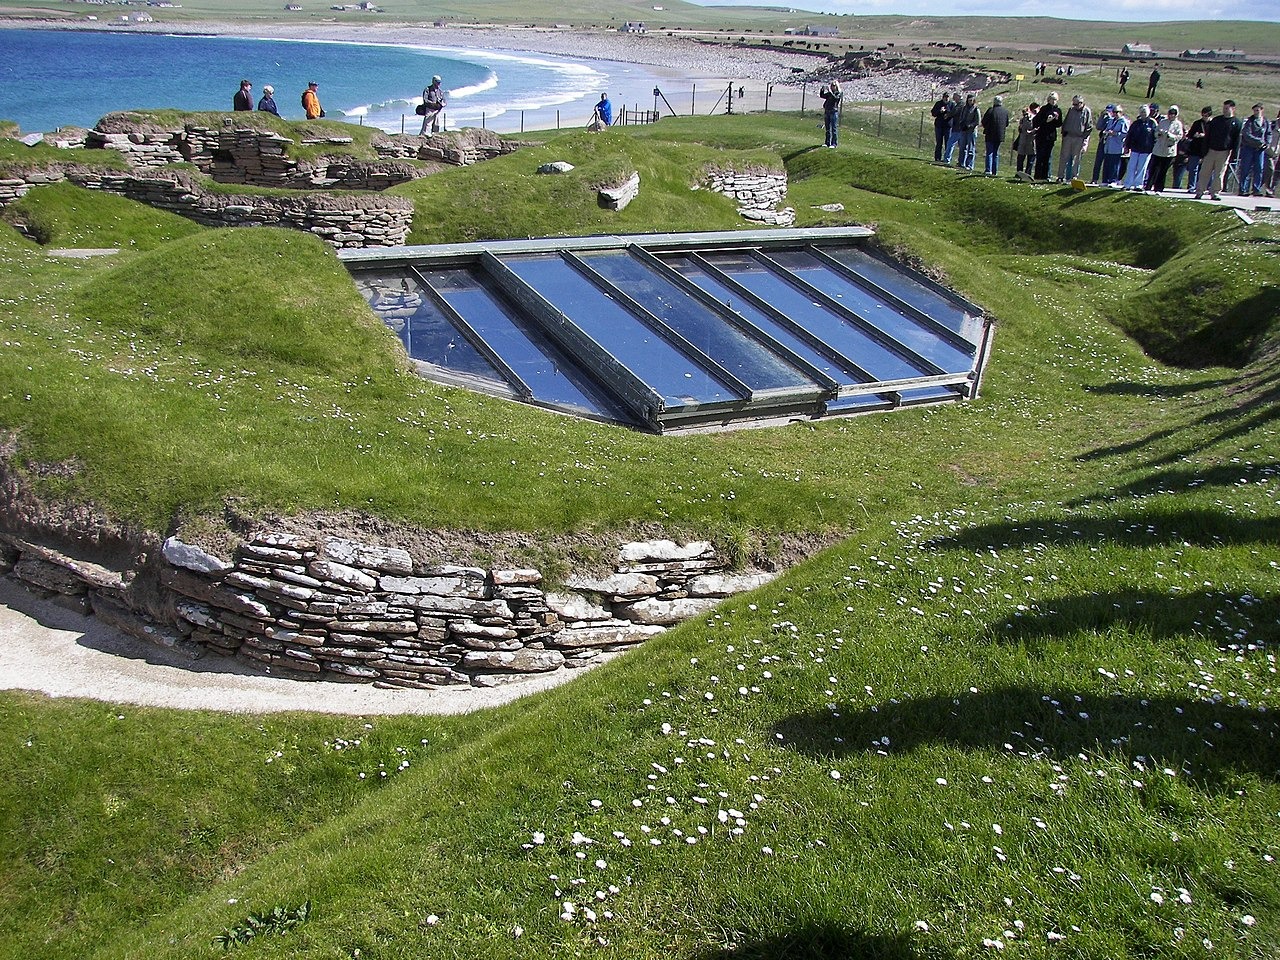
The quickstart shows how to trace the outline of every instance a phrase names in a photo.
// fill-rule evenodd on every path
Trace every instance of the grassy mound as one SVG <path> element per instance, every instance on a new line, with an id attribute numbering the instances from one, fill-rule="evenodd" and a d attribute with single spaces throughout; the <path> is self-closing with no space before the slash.
<path id="1" fill-rule="evenodd" d="M 1277 679 L 1280 446 L 1274 416 L 1280 357 L 1260 320 L 1239 369 L 1171 367 L 1147 354 L 1116 324 L 1144 322 L 1174 350 L 1180 332 L 1162 306 L 1126 312 L 1248 264 L 1261 276 L 1275 228 L 1251 228 L 1199 206 L 969 179 L 875 148 L 810 151 L 811 123 L 774 117 L 677 124 L 581 143 L 583 176 L 650 164 L 654 188 L 635 202 L 638 229 L 667 229 L 708 150 L 771 150 L 787 160 L 802 221 L 832 222 L 815 204 L 833 202 L 988 306 L 1001 323 L 985 395 L 973 404 L 734 434 L 655 439 L 418 382 L 328 252 L 314 239 L 273 230 L 203 231 L 107 262 L 47 263 L 33 244 L 0 230 L 0 418 L 41 490 L 96 497 L 115 512 L 161 526 L 182 510 L 215 512 L 232 496 L 269 509 L 357 508 L 422 524 L 496 530 L 611 532 L 639 522 L 748 538 L 837 529 L 846 539 L 776 581 L 560 689 L 481 715 L 439 719 L 223 718 L 0 695 L 6 831 L 0 833 L 0 939 L 15 956 L 118 958 L 216 956 L 217 939 L 259 917 L 289 917 L 247 948 L 260 957 L 961 957 L 1002 950 L 1028 957 L 1272 956 L 1280 945 L 1280 735 Z M 450 239 L 486 228 L 452 193 L 500 211 L 511 197 L 465 185 L 511 158 L 459 172 L 435 209 Z M 1222 313 L 1202 308 L 1192 339 L 1226 338 L 1268 290 L 1249 281 L 1222 285 Z M 578 200 L 546 214 L 557 231 L 589 232 L 597 212 Z M 515 199 L 510 229 L 532 230 L 542 197 Z M 79 472 L 39 475 L 39 465 L 70 460 Z"/>
<path id="2" fill-rule="evenodd" d="M 175 239 L 188 236 L 202 230 L 190 220 L 109 194 L 85 190 L 64 183 L 34 189 L 19 200 L 3 209 L 3 219 L 10 223 L 22 223 L 37 242 L 47 246 L 104 248 L 113 247 L 131 247 L 138 250 L 149 250 Z"/>
<path id="3" fill-rule="evenodd" d="M 587 234 L 732 229 L 746 226 L 731 199 L 705 190 L 692 190 L 704 170 L 715 165 L 781 169 L 779 158 L 764 151 L 741 151 L 734 157 L 694 144 L 638 140 L 618 131 L 597 135 L 582 131 L 554 138 L 549 143 L 524 149 L 470 168 L 452 170 L 391 189 L 390 193 L 413 198 L 417 212 L 409 243 L 440 243 L 499 238 Z M 633 171 L 640 173 L 640 196 L 620 213 L 599 208 L 598 189 L 623 183 Z M 537 175 L 539 165 L 563 159 L 576 167 L 568 174 Z"/>

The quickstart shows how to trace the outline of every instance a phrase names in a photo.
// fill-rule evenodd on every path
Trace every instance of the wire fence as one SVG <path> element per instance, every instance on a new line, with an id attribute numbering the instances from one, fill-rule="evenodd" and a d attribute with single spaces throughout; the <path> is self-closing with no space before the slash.
<path id="1" fill-rule="evenodd" d="M 755 114 L 785 112 L 813 118 L 817 138 L 822 136 L 822 104 L 816 84 L 772 84 L 738 82 L 668 91 L 656 86 L 650 99 L 615 104 L 614 125 L 627 126 L 659 122 L 663 117 Z M 868 135 L 922 152 L 932 149 L 932 122 L 928 115 L 930 105 L 881 102 L 859 103 L 846 101 L 841 111 L 841 130 Z M 591 121 L 594 104 L 586 108 L 507 111 L 491 118 L 485 114 L 454 122 L 445 110 L 439 117 L 441 131 L 475 125 L 501 133 L 520 133 L 537 130 L 566 130 L 583 128 Z M 416 115 L 405 115 L 401 117 L 400 133 L 416 133 L 421 121 Z"/>

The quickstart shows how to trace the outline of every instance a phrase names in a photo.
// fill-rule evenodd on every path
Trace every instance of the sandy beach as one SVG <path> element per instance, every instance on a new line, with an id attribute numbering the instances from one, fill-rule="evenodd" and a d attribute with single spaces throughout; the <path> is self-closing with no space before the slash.
<path id="1" fill-rule="evenodd" d="M 617 113 L 657 110 L 662 114 L 700 115 L 818 108 L 817 89 L 835 67 L 826 57 L 782 48 L 747 47 L 701 40 L 689 35 L 631 34 L 618 31 L 497 26 L 434 26 L 430 24 L 242 23 L 201 22 L 117 24 L 79 20 L 51 21 L 0 19 L 0 28 L 77 30 L 184 35 L 208 35 L 427 47 L 466 60 L 468 51 L 525 55 L 534 54 L 587 64 L 599 73 Z M 846 102 L 904 101 L 931 102 L 937 79 L 901 69 L 859 77 L 842 74 Z M 484 124 L 500 132 L 580 126 L 590 119 L 597 93 L 590 93 L 573 102 L 535 110 L 512 110 Z"/>

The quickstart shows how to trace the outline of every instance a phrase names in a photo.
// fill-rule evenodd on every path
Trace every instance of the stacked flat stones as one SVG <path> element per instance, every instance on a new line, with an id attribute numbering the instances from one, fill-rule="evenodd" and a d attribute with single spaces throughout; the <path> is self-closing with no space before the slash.
<path id="1" fill-rule="evenodd" d="M 81 614 L 93 614 L 123 632 L 196 658 L 209 652 L 238 657 L 270 673 L 292 678 L 321 679 L 421 688 L 452 684 L 491 686 L 532 674 L 586 666 L 606 652 L 628 649 L 686 619 L 704 614 L 727 596 L 764 585 L 773 573 L 730 574 L 710 543 L 657 540 L 623 544 L 612 572 L 605 576 L 574 574 L 561 592 L 544 592 L 538 570 L 420 564 L 402 549 L 331 537 L 314 538 L 268 531 L 243 542 L 229 562 L 173 537 L 164 543 L 159 560 L 160 598 L 147 588 L 144 602 L 134 588 L 138 570 L 117 571 L 11 535 L 0 535 L 0 570 L 41 596 Z"/>
<path id="2" fill-rule="evenodd" d="M 739 214 L 749 220 L 781 226 L 789 226 L 794 223 L 796 214 L 793 207 L 779 208 L 787 196 L 788 180 L 785 172 L 766 172 L 738 173 L 732 170 L 721 170 L 710 173 L 705 182 L 707 189 L 729 196 L 737 202 Z"/>

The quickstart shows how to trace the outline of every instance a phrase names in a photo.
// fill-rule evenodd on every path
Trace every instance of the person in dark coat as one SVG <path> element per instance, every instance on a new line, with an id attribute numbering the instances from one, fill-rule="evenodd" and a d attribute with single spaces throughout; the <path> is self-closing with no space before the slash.
<path id="1" fill-rule="evenodd" d="M 1223 111 L 1208 122 L 1205 135 L 1206 155 L 1201 164 L 1196 185 L 1195 199 L 1201 199 L 1207 189 L 1213 200 L 1218 200 L 1223 187 L 1224 178 L 1230 158 L 1238 149 L 1242 122 L 1235 115 L 1236 103 L 1229 99 L 1223 102 Z"/>
<path id="2" fill-rule="evenodd" d="M 1048 181 L 1052 154 L 1063 119 L 1063 115 L 1058 103 L 1057 91 L 1051 91 L 1048 95 L 1045 103 L 1037 113 L 1033 122 L 1036 150 L 1036 157 L 1034 179 L 1041 181 Z"/>
<path id="3" fill-rule="evenodd" d="M 981 114 L 976 103 L 976 94 L 969 94 L 957 115 L 955 120 L 960 132 L 960 152 L 956 166 L 970 170 L 974 169 L 976 154 L 976 142 L 977 130 L 981 123 Z"/>
<path id="4" fill-rule="evenodd" d="M 1010 119 L 1008 110 L 1003 106 L 1003 97 L 997 94 L 993 101 L 993 105 L 982 115 L 982 125 L 985 147 L 985 158 L 984 173 L 989 176 L 997 176 L 999 153 Z"/>
<path id="5" fill-rule="evenodd" d="M 233 98 L 233 111 L 238 112 L 248 112 L 254 110 L 254 102 L 252 94 L 252 87 L 251 82 L 247 79 L 242 79 L 238 90 Z"/>
<path id="6" fill-rule="evenodd" d="M 270 85 L 263 86 L 263 95 L 258 102 L 257 111 L 268 113 L 279 116 L 278 109 L 274 99 L 274 88 Z"/>
<path id="7" fill-rule="evenodd" d="M 1159 69 L 1155 67 L 1152 71 L 1149 78 L 1149 85 L 1146 93 L 1145 98 L 1149 100 L 1154 96 L 1161 76 Z"/>
<path id="8" fill-rule="evenodd" d="M 1127 93 L 1126 87 L 1127 83 L 1130 78 L 1130 72 L 1127 67 L 1121 69 L 1119 77 L 1119 93 Z"/>
<path id="9" fill-rule="evenodd" d="M 834 150 L 838 145 L 840 110 L 842 101 L 842 92 L 838 81 L 832 80 L 830 84 L 821 88 L 820 93 L 824 103 L 824 132 L 825 146 Z"/>
<path id="10" fill-rule="evenodd" d="M 935 144 L 935 162 L 942 162 L 943 152 L 949 133 L 948 107 L 950 102 L 948 95 L 944 92 L 933 106 L 930 112 L 934 122 Z"/>

